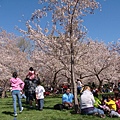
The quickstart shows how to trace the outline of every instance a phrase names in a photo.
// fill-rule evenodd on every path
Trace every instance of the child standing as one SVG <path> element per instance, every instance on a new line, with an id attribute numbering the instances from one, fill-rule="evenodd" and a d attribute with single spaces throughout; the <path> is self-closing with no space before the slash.
<path id="1" fill-rule="evenodd" d="M 13 102 L 14 114 L 15 118 L 17 115 L 17 111 L 16 104 L 17 98 L 18 100 L 19 107 L 20 113 L 21 113 L 23 109 L 21 99 L 20 91 L 23 90 L 24 86 L 24 82 L 19 78 L 18 79 L 17 75 L 18 77 L 17 72 L 14 72 L 11 79 L 10 80 L 10 86 L 12 87 L 12 91 L 11 89 L 12 93 Z"/>
<path id="2" fill-rule="evenodd" d="M 39 110 L 43 110 L 44 104 L 44 94 L 45 90 L 43 86 L 40 85 L 40 81 L 38 81 L 37 84 L 36 91 L 35 89 L 36 94 L 36 98 L 38 102 L 38 108 Z"/>

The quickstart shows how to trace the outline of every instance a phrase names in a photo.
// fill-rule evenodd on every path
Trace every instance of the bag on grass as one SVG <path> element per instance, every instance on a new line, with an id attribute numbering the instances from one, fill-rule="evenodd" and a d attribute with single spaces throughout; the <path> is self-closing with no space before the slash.
<path id="1" fill-rule="evenodd" d="M 54 104 L 54 109 L 57 110 L 63 110 L 64 107 L 63 104 L 56 104 L 55 106 Z"/>

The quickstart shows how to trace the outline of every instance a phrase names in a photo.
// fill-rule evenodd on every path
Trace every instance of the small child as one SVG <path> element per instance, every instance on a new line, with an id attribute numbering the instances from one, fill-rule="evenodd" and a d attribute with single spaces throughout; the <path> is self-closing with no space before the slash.
<path id="1" fill-rule="evenodd" d="M 109 99 L 104 101 L 106 104 L 106 106 L 107 104 L 110 109 L 110 116 L 113 117 L 120 117 L 120 115 L 117 111 L 116 112 L 117 108 L 115 101 L 115 97 L 112 98 L 110 95 L 108 98 Z"/>
<path id="2" fill-rule="evenodd" d="M 39 110 L 43 110 L 44 104 L 44 94 L 45 90 L 43 86 L 40 85 L 40 81 L 38 81 L 37 84 L 36 91 L 35 89 L 36 94 L 36 98 L 38 102 L 38 108 Z"/>
<path id="3" fill-rule="evenodd" d="M 104 101 L 107 100 L 108 97 L 106 96 L 102 96 L 101 104 L 99 106 L 102 110 L 103 108 L 103 111 L 107 114 L 109 114 L 110 110 L 110 108 L 106 105 Z"/>
<path id="4" fill-rule="evenodd" d="M 35 79 L 35 72 L 33 68 L 31 67 L 29 68 L 29 72 L 26 77 L 27 78 L 29 78 L 31 80 Z"/>
<path id="5" fill-rule="evenodd" d="M 103 96 L 101 101 L 98 97 L 98 92 L 96 91 L 97 92 L 93 92 L 93 93 L 95 100 L 94 107 L 101 109 L 107 114 L 111 111 L 110 110 L 108 106 L 104 103 L 104 99 Z"/>

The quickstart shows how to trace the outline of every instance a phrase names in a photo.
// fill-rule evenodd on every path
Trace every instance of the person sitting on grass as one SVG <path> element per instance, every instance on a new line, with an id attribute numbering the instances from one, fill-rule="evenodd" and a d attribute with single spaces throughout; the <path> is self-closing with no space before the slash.
<path id="1" fill-rule="evenodd" d="M 110 108 L 106 105 L 104 101 L 109 97 L 102 95 L 101 102 L 101 103 L 98 108 L 102 109 L 106 115 L 109 115 L 110 111 Z"/>
<path id="2" fill-rule="evenodd" d="M 62 103 L 65 109 L 66 108 L 68 109 L 73 108 L 73 103 L 74 95 L 71 93 L 69 88 L 67 88 L 66 92 L 63 94 L 62 99 Z"/>
<path id="3" fill-rule="evenodd" d="M 98 92 L 96 91 L 97 92 L 93 92 L 94 98 L 95 100 L 94 107 L 98 108 L 103 110 L 105 114 L 109 114 L 110 110 L 110 108 L 106 105 L 104 101 L 106 99 L 102 98 L 101 101 L 98 97 Z"/>
<path id="4" fill-rule="evenodd" d="M 120 114 L 120 95 L 119 93 L 116 99 L 117 112 Z"/>
<path id="5" fill-rule="evenodd" d="M 93 92 L 93 95 L 95 100 L 94 107 L 99 108 L 100 104 L 101 106 L 101 101 L 98 97 L 98 92 L 96 91 L 97 92 Z"/>
<path id="6" fill-rule="evenodd" d="M 120 114 L 115 110 L 117 110 L 116 101 L 114 96 L 112 97 L 113 96 L 108 96 L 108 99 L 103 101 L 106 103 L 106 106 L 107 104 L 110 109 L 110 113 L 109 116 L 112 117 L 120 117 Z"/>
<path id="7" fill-rule="evenodd" d="M 94 106 L 95 100 L 93 95 L 91 91 L 91 88 L 89 86 L 85 86 L 84 90 L 81 96 L 80 97 L 80 102 L 81 114 L 88 115 L 97 115 L 101 117 L 101 118 L 105 118 L 105 116 L 104 111 L 95 107 Z"/>

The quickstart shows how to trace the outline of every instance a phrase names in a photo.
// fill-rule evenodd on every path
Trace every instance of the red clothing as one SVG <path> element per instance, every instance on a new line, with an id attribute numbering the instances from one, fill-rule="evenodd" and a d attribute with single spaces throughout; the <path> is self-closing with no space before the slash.
<path id="1" fill-rule="evenodd" d="M 33 79 L 35 78 L 35 72 L 33 71 L 29 71 L 28 75 L 25 77 L 27 77 L 32 80 Z"/>
<path id="2" fill-rule="evenodd" d="M 116 101 L 117 111 L 120 115 L 120 99 Z"/>
<path id="3" fill-rule="evenodd" d="M 66 89 L 69 87 L 66 85 L 64 85 L 63 88 Z"/>

